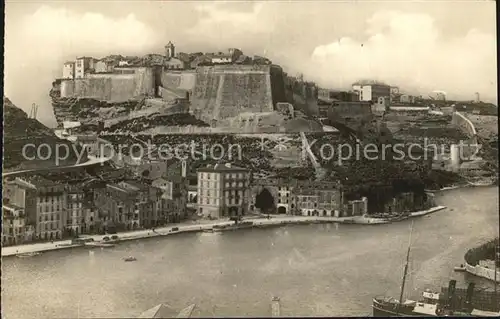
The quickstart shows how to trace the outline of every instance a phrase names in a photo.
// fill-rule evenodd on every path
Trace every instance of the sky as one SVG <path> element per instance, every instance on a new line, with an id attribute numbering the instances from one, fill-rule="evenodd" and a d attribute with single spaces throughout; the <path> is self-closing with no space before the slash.
<path id="1" fill-rule="evenodd" d="M 495 2 L 486 0 L 455 1 L 263 1 L 196 2 L 192 1 L 35 1 L 7 0 L 5 8 L 5 94 L 18 106 L 28 112 L 33 102 L 39 104 L 38 119 L 50 127 L 56 124 L 48 95 L 53 80 L 61 76 L 63 62 L 85 54 L 99 58 L 110 54 L 139 55 L 164 52 L 163 46 L 170 40 L 174 43 L 178 52 L 205 52 L 224 51 L 231 47 L 241 48 L 246 55 L 264 55 L 293 75 L 299 74 L 325 88 L 349 89 L 352 83 L 361 79 L 371 79 L 385 82 L 407 93 L 427 95 L 436 90 L 446 92 L 449 99 L 473 100 L 475 92 L 479 92 L 482 100 L 497 104 L 496 27 L 496 15 Z"/>

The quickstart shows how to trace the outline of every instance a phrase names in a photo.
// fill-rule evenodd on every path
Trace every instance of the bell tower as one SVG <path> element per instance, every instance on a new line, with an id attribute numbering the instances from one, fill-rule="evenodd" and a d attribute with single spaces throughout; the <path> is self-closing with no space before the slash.
<path id="1" fill-rule="evenodd" d="M 165 47 L 165 54 L 168 59 L 175 57 L 175 47 L 173 43 L 169 41 L 167 45 Z"/>

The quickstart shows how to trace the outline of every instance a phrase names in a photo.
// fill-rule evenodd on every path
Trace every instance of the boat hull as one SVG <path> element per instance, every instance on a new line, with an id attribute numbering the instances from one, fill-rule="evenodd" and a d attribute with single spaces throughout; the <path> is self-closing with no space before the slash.
<path id="1" fill-rule="evenodd" d="M 409 307 L 402 304 L 400 307 L 398 312 L 396 303 L 384 303 L 374 299 L 372 305 L 373 317 L 435 317 L 438 315 L 429 315 L 417 313 L 413 312 L 413 307 Z"/>
<path id="2" fill-rule="evenodd" d="M 232 231 L 237 230 L 251 228 L 255 226 L 253 225 L 249 225 L 247 226 L 237 226 L 231 227 L 231 226 L 224 228 L 212 228 L 213 232 L 221 232 Z"/>

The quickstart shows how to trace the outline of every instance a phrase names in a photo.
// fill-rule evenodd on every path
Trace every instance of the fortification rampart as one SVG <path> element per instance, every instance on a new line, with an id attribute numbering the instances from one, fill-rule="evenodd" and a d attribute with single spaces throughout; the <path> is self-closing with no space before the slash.
<path id="1" fill-rule="evenodd" d="M 266 65 L 225 65 L 223 66 L 205 66 L 197 68 L 196 73 L 196 78 L 193 92 L 191 108 L 195 116 L 208 123 L 212 123 L 215 127 L 218 121 L 237 116 L 242 113 L 251 112 L 272 112 L 274 108 L 273 105 L 271 85 L 271 67 Z"/>
<path id="2" fill-rule="evenodd" d="M 196 71 L 180 71 L 162 70 L 161 76 L 160 91 L 163 92 L 162 97 L 164 97 L 165 93 L 177 96 L 182 98 L 186 97 L 186 93 L 187 91 L 190 95 L 193 90 L 195 85 L 196 77 Z"/>
<path id="3" fill-rule="evenodd" d="M 123 102 L 139 96 L 152 96 L 154 93 L 154 76 L 151 68 L 135 68 L 133 74 L 88 74 L 85 78 L 72 80 L 64 80 L 61 84 L 61 98 L 71 97 L 84 98 L 90 98 L 103 101 L 114 102 Z"/>

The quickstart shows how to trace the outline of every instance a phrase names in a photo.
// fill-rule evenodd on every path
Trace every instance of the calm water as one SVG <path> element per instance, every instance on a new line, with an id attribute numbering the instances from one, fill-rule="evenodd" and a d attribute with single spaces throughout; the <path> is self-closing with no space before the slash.
<path id="1" fill-rule="evenodd" d="M 4 318 L 105 317 L 133 317 L 160 303 L 166 303 L 179 310 L 191 303 L 196 303 L 198 307 L 193 316 L 270 316 L 270 301 L 273 295 L 280 296 L 283 316 L 330 316 L 367 315 L 371 313 L 371 298 L 376 295 L 389 294 L 398 297 L 401 278 L 408 240 L 410 221 L 400 223 L 372 226 L 346 225 L 301 225 L 267 229 L 256 229 L 220 234 L 182 234 L 168 238 L 144 240 L 125 243 L 108 250 L 95 249 L 93 257 L 84 249 L 50 252 L 30 259 L 4 258 L 2 273 L 2 307 Z M 452 268 L 461 263 L 467 249 L 498 234 L 498 188 L 448 190 L 436 196 L 438 203 L 450 208 L 415 220 L 410 275 L 407 284 L 407 297 L 418 297 L 422 289 L 444 287 L 451 277 L 459 280 L 458 286 L 463 288 L 468 280 L 475 280 L 480 287 L 493 284 L 466 274 L 454 273 Z M 121 258 L 130 255 L 135 256 L 139 261 L 125 264 Z"/>

